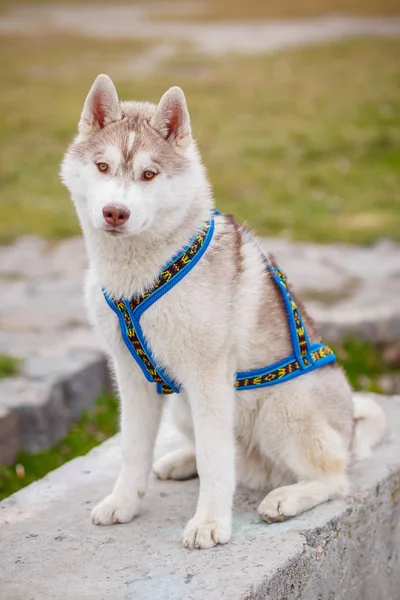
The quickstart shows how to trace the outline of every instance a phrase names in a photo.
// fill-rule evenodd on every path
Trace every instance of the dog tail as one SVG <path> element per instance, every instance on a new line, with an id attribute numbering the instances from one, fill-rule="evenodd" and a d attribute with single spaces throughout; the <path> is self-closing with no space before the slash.
<path id="1" fill-rule="evenodd" d="M 372 449 L 383 439 L 386 431 L 386 417 L 382 408 L 373 397 L 373 394 L 359 394 L 353 396 L 354 412 L 354 424 L 353 452 L 356 460 L 362 460 L 368 458 L 371 454 Z"/>

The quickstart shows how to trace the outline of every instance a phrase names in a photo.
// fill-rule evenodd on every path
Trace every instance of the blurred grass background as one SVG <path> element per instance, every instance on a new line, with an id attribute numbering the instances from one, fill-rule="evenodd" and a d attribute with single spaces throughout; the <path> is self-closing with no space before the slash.
<path id="1" fill-rule="evenodd" d="M 249 0 L 242 2 L 227 0 L 210 0 L 204 12 L 190 17 L 186 15 L 182 19 L 197 19 L 218 21 L 228 19 L 232 20 L 267 19 L 298 18 L 304 18 L 330 14 L 345 14 L 365 16 L 381 15 L 399 15 L 399 6 L 397 0 L 301 0 L 297 1 L 291 0 L 280 0 L 279 2 L 271 0 Z M 169 13 L 164 16 L 168 19 L 177 18 Z"/>
<path id="2" fill-rule="evenodd" d="M 181 85 L 186 92 L 194 131 L 214 188 L 217 206 L 245 220 L 262 235 L 279 235 L 294 239 L 333 242 L 369 243 L 382 237 L 400 240 L 400 40 L 366 39 L 325 46 L 290 50 L 271 55 L 221 58 L 198 55 L 185 48 L 169 59 L 161 71 L 148 77 L 134 75 L 130 66 L 146 45 L 138 42 L 99 40 L 57 35 L 40 37 L 0 37 L 0 73 L 3 85 L 0 100 L 0 151 L 2 155 L 0 205 L 3 215 L 0 226 L 0 241 L 8 242 L 18 235 L 33 233 L 53 239 L 79 233 L 79 225 L 67 193 L 60 184 L 58 174 L 61 158 L 75 131 L 85 96 L 95 76 L 104 70 L 114 78 L 122 99 L 156 100 L 172 84 Z"/>
<path id="3" fill-rule="evenodd" d="M 125 40 L 94 39 L 46 31 L 43 35 L 0 35 L 0 72 L 2 83 L 0 98 L 0 243 L 7 243 L 20 235 L 35 234 L 54 240 L 80 233 L 78 221 L 67 193 L 60 184 L 58 173 L 63 154 L 74 133 L 86 94 L 98 72 L 107 72 L 115 81 L 121 98 L 154 101 L 171 85 L 181 85 L 187 96 L 193 129 L 213 184 L 218 208 L 233 213 L 261 234 L 325 243 L 334 241 L 367 244 L 386 238 L 400 241 L 400 40 L 368 38 L 256 56 L 206 56 L 181 45 L 159 70 L 137 71 L 134 65 L 151 47 L 151 43 Z M 84 453 L 117 430 L 118 412 L 116 398 L 104 395 L 90 413 L 85 414 L 57 446 L 32 457 L 21 452 L 16 467 L 0 467 L 0 500 L 74 457 Z M 337 12 L 365 15 L 390 15 L 399 13 L 398 0 L 342 0 L 284 0 L 280 2 L 211 0 L 203 13 L 181 16 L 179 7 L 165 12 L 161 2 L 157 18 L 213 20 L 302 17 Z M 334 347 L 355 388 L 380 391 L 380 378 L 389 373 L 400 373 L 399 367 L 386 364 L 381 349 L 351 339 Z M 18 373 L 19 362 L 12 357 L 0 356 L 0 377 Z M 35 0 L 0 1 L 2 15 L 15 6 L 34 5 Z"/>
<path id="4" fill-rule="evenodd" d="M 281 0 L 277 2 L 273 0 L 248 0 L 244 2 L 236 0 L 208 0 L 191 16 L 186 12 L 182 15 L 179 4 L 186 4 L 201 5 L 195 0 L 174 0 L 175 8 L 169 0 L 141 0 L 146 4 L 154 3 L 161 5 L 157 17 L 171 18 L 196 19 L 219 21 L 220 20 L 245 20 L 261 18 L 267 19 L 278 18 L 293 18 L 298 17 L 302 18 L 319 15 L 323 15 L 331 13 L 370 16 L 399 15 L 398 0 Z M 17 5 L 35 5 L 40 3 L 36 0 L 0 0 L 0 8 L 8 9 Z M 109 0 L 58 0 L 51 0 L 53 4 L 109 4 Z M 118 0 L 117 4 L 134 4 L 135 0 Z M 168 12 L 163 13 L 162 2 L 168 3 Z"/>

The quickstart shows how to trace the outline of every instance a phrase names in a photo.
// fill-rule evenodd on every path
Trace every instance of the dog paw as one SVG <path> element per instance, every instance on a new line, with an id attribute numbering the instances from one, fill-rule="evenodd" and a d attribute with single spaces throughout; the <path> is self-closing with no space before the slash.
<path id="1" fill-rule="evenodd" d="M 258 507 L 258 513 L 263 520 L 269 523 L 284 521 L 299 514 L 303 510 L 299 507 L 298 496 L 292 491 L 283 487 L 272 491 L 267 495 Z"/>
<path id="2" fill-rule="evenodd" d="M 93 508 L 91 515 L 92 523 L 96 525 L 107 525 L 130 522 L 138 512 L 138 508 L 131 500 L 128 502 L 120 500 L 111 494 Z"/>
<path id="3" fill-rule="evenodd" d="M 153 470 L 156 476 L 160 479 L 167 480 L 165 479 L 184 480 L 197 476 L 196 458 L 193 450 L 180 449 L 169 453 L 156 461 L 153 466 Z"/>
<path id="4" fill-rule="evenodd" d="M 185 530 L 183 541 L 185 547 L 191 549 L 204 549 L 211 548 L 218 544 L 224 544 L 230 541 L 231 535 L 231 526 L 230 519 L 209 521 L 198 521 L 194 517 L 188 524 Z"/>

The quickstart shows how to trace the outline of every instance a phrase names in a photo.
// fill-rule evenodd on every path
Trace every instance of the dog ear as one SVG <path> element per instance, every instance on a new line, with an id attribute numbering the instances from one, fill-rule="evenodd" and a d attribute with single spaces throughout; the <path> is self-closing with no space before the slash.
<path id="1" fill-rule="evenodd" d="M 107 75 L 102 74 L 97 77 L 90 90 L 85 102 L 78 129 L 81 135 L 86 136 L 121 118 L 121 111 L 117 92 L 113 82 Z"/>
<path id="2" fill-rule="evenodd" d="M 190 144 L 191 140 L 190 118 L 185 97 L 181 88 L 177 87 L 172 87 L 163 95 L 151 120 L 152 127 L 158 131 L 162 137 L 174 146 L 177 152 L 183 154 Z"/>

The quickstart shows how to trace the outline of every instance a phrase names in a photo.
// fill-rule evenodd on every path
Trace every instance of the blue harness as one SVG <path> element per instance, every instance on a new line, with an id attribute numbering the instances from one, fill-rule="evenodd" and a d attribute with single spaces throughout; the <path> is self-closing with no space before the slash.
<path id="1" fill-rule="evenodd" d="M 114 299 L 103 289 L 104 296 L 108 304 L 118 317 L 123 340 L 131 354 L 141 369 L 146 379 L 150 382 L 156 383 L 158 394 L 179 393 L 182 389 L 155 360 L 140 326 L 140 317 L 148 308 L 181 280 L 197 263 L 206 251 L 212 239 L 214 231 L 214 214 L 220 214 L 214 211 L 202 229 L 190 240 L 189 244 L 179 251 L 163 269 L 153 287 L 142 295 L 134 296 L 130 299 Z M 266 267 L 280 292 L 285 305 L 293 352 L 286 358 L 264 368 L 237 373 L 234 384 L 237 390 L 252 389 L 281 383 L 336 361 L 333 351 L 321 342 L 311 344 L 302 318 L 288 286 L 285 274 L 277 267 L 273 265 L 267 257 L 263 256 Z"/>

